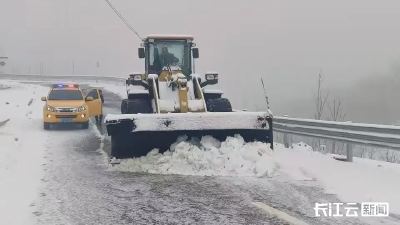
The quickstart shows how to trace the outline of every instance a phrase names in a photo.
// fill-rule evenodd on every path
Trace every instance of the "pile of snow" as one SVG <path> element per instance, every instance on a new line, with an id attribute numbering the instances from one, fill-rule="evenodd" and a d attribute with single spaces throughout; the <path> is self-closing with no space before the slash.
<path id="1" fill-rule="evenodd" d="M 396 164 L 359 158 L 355 158 L 353 163 L 343 161 L 335 160 L 332 155 L 313 151 L 311 147 L 302 143 L 293 145 L 293 149 L 288 149 L 280 144 L 275 144 L 275 160 L 280 164 L 279 175 L 287 175 L 290 180 L 301 181 L 309 181 L 314 180 L 316 183 L 324 188 L 326 193 L 336 194 L 343 202 L 354 202 L 358 203 L 365 202 L 388 202 L 390 206 L 390 213 L 400 214 L 400 196 L 398 193 L 400 189 L 400 165 Z"/>
<path id="2" fill-rule="evenodd" d="M 315 152 L 310 146 L 303 143 L 294 144 L 292 148 L 286 148 L 281 144 L 275 144 L 274 150 L 270 149 L 268 144 L 257 142 L 244 143 L 244 139 L 237 135 L 221 142 L 209 136 L 205 136 L 200 140 L 188 140 L 184 136 L 171 146 L 170 150 L 161 155 L 156 148 L 146 156 L 138 158 L 119 160 L 112 159 L 112 162 L 121 163 L 110 167 L 118 171 L 133 172 L 143 172 L 157 174 L 170 174 L 212 176 L 241 176 L 266 177 L 309 185 L 315 185 L 323 187 L 326 193 L 335 194 L 343 202 L 388 202 L 390 206 L 390 213 L 400 214 L 400 196 L 398 192 L 400 188 L 400 165 L 365 159 L 355 158 L 353 163 L 335 160 L 332 155 Z"/>
<path id="3" fill-rule="evenodd" d="M 3 84 L 0 84 L 0 90 L 4 89 L 8 89 L 9 87 Z"/>
<path id="4" fill-rule="evenodd" d="M 41 96 L 45 96 L 48 92 L 48 88 L 35 85 L 26 85 L 16 82 L 0 81 L 1 86 L 6 86 L 10 88 L 0 90 L 0 122 L 9 119 L 9 121 L 0 127 L 0 199 L 1 224 L 29 224 L 32 214 L 30 204 L 36 199 L 41 183 L 40 179 L 44 176 L 41 165 L 45 162 L 43 158 L 46 142 L 48 138 L 47 134 L 43 130 L 42 112 L 44 103 L 40 99 Z"/>
<path id="5" fill-rule="evenodd" d="M 272 177 L 277 168 L 277 164 L 274 159 L 273 153 L 268 144 L 257 142 L 246 143 L 241 136 L 237 135 L 234 137 L 228 137 L 226 141 L 221 142 L 210 136 L 205 136 L 200 140 L 196 139 L 188 140 L 186 136 L 180 137 L 171 147 L 169 151 L 160 154 L 156 148 L 146 156 L 138 158 L 119 160 L 119 164 L 111 168 L 119 171 L 132 172 L 143 172 L 159 174 L 173 174 L 190 175 L 213 176 L 233 176 Z M 114 158 L 112 162 L 117 162 Z"/>

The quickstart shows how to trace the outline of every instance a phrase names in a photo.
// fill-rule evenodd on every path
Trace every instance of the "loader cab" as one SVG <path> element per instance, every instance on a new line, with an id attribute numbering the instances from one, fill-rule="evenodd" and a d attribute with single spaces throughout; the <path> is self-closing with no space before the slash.
<path id="1" fill-rule="evenodd" d="M 148 35 L 144 40 L 142 44 L 142 48 L 139 48 L 138 55 L 139 53 L 139 58 L 145 58 L 145 69 L 146 75 L 151 74 L 156 74 L 160 75 L 162 71 L 174 71 L 179 72 L 187 76 L 193 73 L 193 65 L 192 59 L 199 57 L 198 50 L 193 42 L 193 37 L 188 35 Z"/>

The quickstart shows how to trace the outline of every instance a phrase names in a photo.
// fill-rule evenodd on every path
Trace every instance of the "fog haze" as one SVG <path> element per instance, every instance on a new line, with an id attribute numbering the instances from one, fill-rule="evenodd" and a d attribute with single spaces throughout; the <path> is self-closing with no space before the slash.
<path id="1" fill-rule="evenodd" d="M 397 76 L 393 69 L 400 62 L 399 43 L 400 38 L 399 13 L 400 2 L 395 0 L 377 1 L 362 0 L 346 1 L 342 0 L 332 1 L 305 0 L 295 1 L 246 0 L 218 1 L 205 0 L 197 1 L 171 0 L 167 1 L 155 0 L 140 1 L 124 0 L 109 0 L 142 36 L 155 33 L 192 34 L 200 50 L 200 58 L 196 62 L 196 72 L 202 74 L 210 70 L 219 72 L 220 80 L 218 85 L 236 108 L 266 108 L 260 79 L 264 79 L 274 114 L 312 118 L 314 111 L 314 94 L 316 90 L 318 74 L 321 68 L 324 75 L 324 91 L 329 91 L 331 97 L 343 97 L 349 121 L 389 123 L 396 121 L 400 111 L 396 101 L 399 94 L 397 83 L 392 81 Z M 19 73 L 39 73 L 42 62 L 45 74 L 72 74 L 72 61 L 75 66 L 75 74 L 95 74 L 124 77 L 133 71 L 144 71 L 144 62 L 137 57 L 137 49 L 140 45 L 140 39 L 122 23 L 104 0 L 0 0 L 1 5 L 0 12 L 0 54 L 10 57 L 9 71 Z M 98 61 L 101 68 L 95 67 Z"/>

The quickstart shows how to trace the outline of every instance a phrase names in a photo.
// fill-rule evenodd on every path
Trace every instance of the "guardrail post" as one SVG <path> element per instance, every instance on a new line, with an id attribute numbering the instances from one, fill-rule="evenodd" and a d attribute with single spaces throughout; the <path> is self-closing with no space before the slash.
<path id="1" fill-rule="evenodd" d="M 284 146 L 285 148 L 289 148 L 291 146 L 290 135 L 289 133 L 284 132 L 283 134 L 283 138 Z"/>
<path id="2" fill-rule="evenodd" d="M 349 162 L 353 162 L 353 149 L 354 145 L 353 143 L 349 143 L 349 141 L 346 145 L 347 151 L 347 156 L 346 161 Z"/>
<path id="3" fill-rule="evenodd" d="M 289 133 L 284 132 L 283 135 L 283 137 L 284 147 L 287 148 L 291 147 L 291 137 Z M 285 118 L 289 117 L 287 116 L 289 115 L 284 115 Z"/>

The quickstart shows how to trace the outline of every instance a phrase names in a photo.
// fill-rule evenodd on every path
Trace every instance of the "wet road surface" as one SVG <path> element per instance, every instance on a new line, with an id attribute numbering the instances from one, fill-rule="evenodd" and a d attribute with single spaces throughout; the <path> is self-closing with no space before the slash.
<path id="1" fill-rule="evenodd" d="M 108 158 L 110 151 L 110 139 L 106 135 L 105 126 L 96 126 L 93 122 L 88 130 L 58 130 L 52 131 L 52 137 L 47 146 L 46 155 L 47 162 L 43 167 L 45 171 L 43 182 L 42 192 L 39 199 L 33 203 L 38 224 L 196 224 L 289 224 L 284 220 L 280 219 L 274 215 L 254 205 L 253 202 L 262 202 L 302 221 L 308 224 L 366 224 L 355 218 L 334 218 L 314 217 L 313 207 L 316 202 L 341 202 L 333 195 L 325 194 L 323 190 L 317 186 L 315 181 L 300 181 L 294 182 L 279 178 L 202 177 L 197 176 L 161 175 L 117 172 L 108 170 Z M 104 90 L 105 101 L 104 108 L 105 115 L 109 113 L 120 113 L 119 109 L 121 100 L 117 95 Z M 90 87 L 82 85 L 82 90 L 87 91 Z"/>

